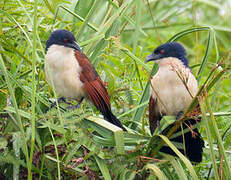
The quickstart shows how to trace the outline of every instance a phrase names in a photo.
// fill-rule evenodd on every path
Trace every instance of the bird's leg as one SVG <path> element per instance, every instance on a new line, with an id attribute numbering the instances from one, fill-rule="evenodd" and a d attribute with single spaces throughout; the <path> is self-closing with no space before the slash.
<path id="1" fill-rule="evenodd" d="M 80 105 L 84 99 L 84 97 L 81 97 L 81 98 L 77 105 L 76 104 L 76 108 L 79 108 L 80 106 Z"/>
<path id="2" fill-rule="evenodd" d="M 181 111 L 176 115 L 176 120 L 179 120 L 183 114 L 185 112 Z"/>
<path id="3" fill-rule="evenodd" d="M 58 99 L 58 103 L 62 103 L 62 102 L 69 105 L 71 105 L 73 104 L 67 101 L 66 102 L 66 98 L 62 97 Z"/>
<path id="4" fill-rule="evenodd" d="M 85 97 L 81 97 L 81 98 L 77 105 L 73 105 L 66 107 L 69 109 L 76 109 L 80 107 L 80 105 L 82 102 L 84 98 Z"/>
<path id="5" fill-rule="evenodd" d="M 55 101 L 53 102 L 52 102 L 49 108 L 50 109 L 51 109 L 56 105 L 56 101 Z"/>
<path id="6" fill-rule="evenodd" d="M 58 99 L 58 103 L 65 102 L 66 102 L 66 101 L 64 97 L 61 97 Z M 54 107 L 56 105 L 56 101 L 55 100 L 52 104 L 51 102 L 50 109 Z"/>
<path id="7" fill-rule="evenodd" d="M 65 97 L 61 97 L 57 100 L 58 104 L 62 103 L 62 102 L 67 104 L 72 105 L 72 103 L 66 101 Z M 56 101 L 55 101 L 50 105 L 50 109 L 54 107 L 56 105 Z"/>

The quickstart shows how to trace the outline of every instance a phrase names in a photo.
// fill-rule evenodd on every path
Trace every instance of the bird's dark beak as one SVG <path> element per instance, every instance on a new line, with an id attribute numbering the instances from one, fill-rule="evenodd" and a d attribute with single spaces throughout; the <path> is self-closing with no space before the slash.
<path id="1" fill-rule="evenodd" d="M 71 42 L 73 43 L 68 43 L 67 46 L 77 50 L 80 51 L 81 51 L 81 50 L 78 44 L 76 43 L 78 42 Z"/>
<path id="2" fill-rule="evenodd" d="M 161 58 L 161 56 L 162 55 L 153 53 L 151 54 L 145 58 L 145 63 L 148 63 L 146 62 L 157 60 Z"/>

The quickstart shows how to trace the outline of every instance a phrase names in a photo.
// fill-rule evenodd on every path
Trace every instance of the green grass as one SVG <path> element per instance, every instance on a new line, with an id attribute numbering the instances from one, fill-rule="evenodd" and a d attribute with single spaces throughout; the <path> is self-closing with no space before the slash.
<path id="1" fill-rule="evenodd" d="M 108 0 L 82 0 L 76 1 L 50 0 L 28 2 L 20 0 L 15 1 L 3 0 L 0 5 L 0 106 L 0 176 L 9 179 L 59 179 L 86 179 L 92 177 L 99 179 L 140 179 L 144 177 L 151 179 L 230 179 L 231 169 L 230 165 L 231 157 L 231 123 L 230 119 L 231 109 L 230 100 L 231 96 L 230 63 L 231 58 L 230 49 L 230 22 L 231 14 L 229 10 L 231 5 L 228 1 L 202 0 L 194 1 L 172 0 L 161 1 L 121 0 L 114 1 Z M 152 138 L 149 133 L 148 120 L 149 79 L 159 68 L 155 65 L 144 63 L 145 56 L 151 53 L 156 46 L 168 41 L 179 41 L 185 46 L 192 70 L 198 80 L 200 88 L 197 96 L 187 110 L 185 114 L 200 104 L 202 111 L 202 121 L 199 128 L 206 143 L 202 163 L 195 165 L 188 161 L 186 157 L 177 150 L 167 137 L 156 134 Z M 60 104 L 58 108 L 47 111 L 51 98 L 57 99 L 58 95 L 54 93 L 53 88 L 48 85 L 45 79 L 44 68 L 45 45 L 50 33 L 55 29 L 68 29 L 74 33 L 79 44 L 94 65 L 102 80 L 108 83 L 107 88 L 110 94 L 113 113 L 118 117 L 129 130 L 125 133 L 102 119 L 100 114 L 90 102 L 84 101 L 80 108 L 73 111 L 65 110 L 66 105 Z M 158 151 L 165 142 L 176 152 L 179 158 L 162 154 Z M 173 117 L 165 117 L 160 124 L 162 128 L 173 121 Z M 181 125 L 179 123 L 169 131 L 168 137 Z M 76 162 L 83 156 L 82 163 Z M 153 154 L 153 156 L 144 158 L 148 154 Z M 151 145 L 158 140 L 157 146 Z"/>

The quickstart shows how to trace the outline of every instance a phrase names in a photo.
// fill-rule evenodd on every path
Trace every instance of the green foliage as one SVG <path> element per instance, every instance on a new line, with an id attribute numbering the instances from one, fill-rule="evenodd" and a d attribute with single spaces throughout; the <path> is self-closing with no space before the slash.
<path id="1" fill-rule="evenodd" d="M 230 165 L 231 155 L 231 123 L 230 119 L 231 111 L 230 100 L 231 96 L 230 63 L 230 22 L 231 14 L 229 10 L 231 6 L 230 1 L 200 0 L 194 1 L 172 0 L 161 1 L 135 0 L 82 0 L 74 1 L 56 0 L 30 1 L 14 0 L 1 0 L 0 7 L 0 106 L 0 178 L 13 179 L 95 179 L 214 179 L 230 179 L 231 169 Z M 145 56 L 162 43 L 175 40 L 181 42 L 186 48 L 192 69 L 199 82 L 200 88 L 197 96 L 187 110 L 185 115 L 200 103 L 202 109 L 202 121 L 200 127 L 200 131 L 206 143 L 202 163 L 194 165 L 165 137 L 157 133 L 152 137 L 149 132 L 148 121 L 149 78 L 158 70 L 158 66 L 144 63 Z M 73 111 L 65 109 L 66 105 L 60 104 L 58 108 L 47 110 L 52 100 L 57 99 L 57 95 L 45 80 L 44 68 L 45 48 L 46 41 L 53 30 L 62 28 L 70 30 L 74 33 L 79 44 L 94 65 L 102 80 L 107 81 L 113 112 L 127 128 L 129 132 L 123 132 L 118 128 L 100 118 L 99 112 L 89 102 L 84 101 L 80 108 Z M 179 158 L 169 156 L 158 151 L 165 142 L 175 151 Z M 174 117 L 164 117 L 161 123 L 161 128 L 174 121 Z M 176 126 L 171 129 L 168 136 L 173 133 L 180 124 L 176 122 Z M 151 144 L 158 141 L 156 147 Z M 148 153 L 154 156 L 148 157 Z"/>

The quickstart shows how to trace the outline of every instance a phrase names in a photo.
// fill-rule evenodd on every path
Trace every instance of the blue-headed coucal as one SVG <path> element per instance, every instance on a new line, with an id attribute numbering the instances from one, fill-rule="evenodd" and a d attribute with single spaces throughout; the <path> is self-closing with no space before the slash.
<path id="1" fill-rule="evenodd" d="M 198 84 L 196 79 L 192 73 L 189 67 L 188 61 L 186 57 L 186 52 L 183 46 L 176 42 L 171 42 L 162 45 L 156 48 L 153 53 L 146 57 L 146 62 L 153 61 L 157 63 L 159 67 L 158 71 L 151 79 L 150 93 L 149 110 L 149 122 L 151 134 L 155 131 L 156 127 L 158 127 L 161 119 L 164 115 L 175 116 L 178 120 L 183 113 L 190 104 L 194 96 L 195 97 L 198 90 Z M 183 129 L 190 128 L 190 130 L 184 132 L 184 135 L 182 135 L 172 138 L 171 141 L 181 143 L 185 142 L 185 148 L 177 148 L 188 157 L 190 161 L 197 162 L 202 162 L 202 156 L 204 143 L 199 132 L 197 128 L 192 128 L 196 123 L 196 119 L 190 119 L 183 122 Z M 176 154 L 167 146 L 163 146 L 159 151 L 174 155 Z M 166 136 L 167 131 L 175 124 L 173 124 L 168 127 L 162 132 Z M 182 131 L 181 130 L 180 126 L 177 131 L 178 132 Z"/>
<path id="2" fill-rule="evenodd" d="M 45 70 L 46 78 L 51 86 L 51 78 L 54 85 L 55 91 L 63 96 L 62 101 L 65 98 L 78 100 L 80 102 L 86 97 L 90 100 L 109 122 L 121 128 L 125 131 L 126 130 L 121 123 L 113 114 L 111 110 L 110 101 L 108 93 L 103 83 L 92 64 L 90 62 L 85 54 L 83 54 L 80 48 L 76 42 L 74 35 L 70 32 L 66 30 L 55 30 L 50 36 L 46 43 Z M 77 106 L 78 107 L 80 103 L 78 103 Z"/>

